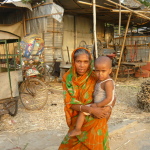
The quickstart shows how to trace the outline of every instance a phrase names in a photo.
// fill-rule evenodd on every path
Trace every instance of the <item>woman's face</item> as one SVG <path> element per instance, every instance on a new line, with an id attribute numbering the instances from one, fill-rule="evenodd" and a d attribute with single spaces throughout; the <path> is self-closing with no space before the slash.
<path id="1" fill-rule="evenodd" d="M 81 76 L 85 74 L 87 71 L 90 65 L 90 61 L 88 55 L 86 54 L 81 54 L 75 58 L 75 66 L 77 74 Z"/>

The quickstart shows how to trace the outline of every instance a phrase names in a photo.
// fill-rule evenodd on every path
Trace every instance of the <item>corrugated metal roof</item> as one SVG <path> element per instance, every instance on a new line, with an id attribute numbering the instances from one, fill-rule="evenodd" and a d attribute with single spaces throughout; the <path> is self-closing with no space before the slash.
<path id="1" fill-rule="evenodd" d="M 54 2 L 61 6 L 65 9 L 65 13 L 67 14 L 74 15 L 80 15 L 93 18 L 93 13 L 92 0 L 54 0 Z M 119 12 L 115 11 L 117 12 L 113 12 L 110 10 L 117 10 L 119 11 L 119 7 L 117 5 L 107 1 L 108 0 L 96 0 L 97 7 L 96 11 L 97 19 L 101 20 L 108 23 L 118 24 L 119 16 Z M 136 0 L 122 0 L 122 5 L 127 7 L 133 10 L 141 10 L 143 5 L 139 2 Z M 142 24 L 142 23 L 148 21 L 146 20 L 141 18 L 136 14 L 132 13 L 132 19 L 131 17 L 132 22 Z M 127 19 L 128 21 L 128 17 L 127 13 L 122 13 L 122 24 L 126 25 Z M 119 0 L 110 0 L 116 3 L 119 3 Z M 87 4 L 79 3 L 79 1 L 85 2 L 89 4 Z M 149 15 L 147 14 L 146 14 L 147 16 Z M 107 10 L 106 8 L 107 6 Z M 90 4 L 92 5 L 89 5 Z M 123 8 L 122 9 L 123 11 Z"/>
<path id="2" fill-rule="evenodd" d="M 75 9 L 82 8 L 80 9 L 87 8 L 91 7 L 91 6 L 79 3 L 78 0 L 59 0 L 54 0 L 54 2 L 60 5 L 64 8 L 68 10 L 71 9 Z M 139 8 L 142 4 L 136 0 L 125 0 L 122 2 L 125 6 L 126 5 L 131 8 Z M 96 4 L 102 6 L 110 8 L 115 8 L 117 7 L 106 0 L 96 0 Z M 79 0 L 80 1 L 86 2 L 88 3 L 92 3 L 92 1 L 90 0 Z M 114 2 L 119 3 L 119 0 L 111 0 Z"/>

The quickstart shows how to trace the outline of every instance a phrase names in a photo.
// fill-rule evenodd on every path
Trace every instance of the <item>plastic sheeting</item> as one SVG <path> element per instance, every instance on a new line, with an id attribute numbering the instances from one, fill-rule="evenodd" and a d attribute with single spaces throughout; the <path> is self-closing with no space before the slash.
<path id="1" fill-rule="evenodd" d="M 11 3 L 18 7 L 24 7 L 29 9 L 32 10 L 31 4 L 29 3 L 24 3 L 20 0 L 6 0 L 1 4 L 7 3 Z"/>
<path id="2" fill-rule="evenodd" d="M 3 31 L 9 32 L 16 35 L 20 37 L 23 37 L 23 27 L 22 22 L 18 22 L 18 23 L 11 25 L 0 25 L 0 30 Z M 3 35 L 0 35 L 0 37 L 3 37 Z"/>
<path id="3" fill-rule="evenodd" d="M 54 3 L 52 4 L 50 4 L 41 6 L 34 8 L 33 7 L 33 11 L 28 11 L 27 14 L 27 33 L 29 34 L 34 33 L 38 34 L 39 33 L 46 32 L 47 30 L 47 17 L 51 15 L 52 15 L 53 18 L 60 22 L 62 21 L 64 10 L 63 8 L 59 6 Z"/>

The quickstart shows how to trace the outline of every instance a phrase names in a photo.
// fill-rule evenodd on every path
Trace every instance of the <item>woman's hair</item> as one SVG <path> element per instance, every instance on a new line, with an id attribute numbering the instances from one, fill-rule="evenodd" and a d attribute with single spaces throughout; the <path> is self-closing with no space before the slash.
<path id="1" fill-rule="evenodd" d="M 87 54 L 89 58 L 89 61 L 91 59 L 91 55 L 90 54 L 87 50 L 83 49 L 79 49 L 75 51 L 77 52 L 74 53 L 74 61 L 79 55 L 83 54 Z"/>

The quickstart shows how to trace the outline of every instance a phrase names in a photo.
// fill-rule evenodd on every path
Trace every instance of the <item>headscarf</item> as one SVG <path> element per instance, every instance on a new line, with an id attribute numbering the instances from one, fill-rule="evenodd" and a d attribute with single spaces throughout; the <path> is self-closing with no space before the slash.
<path id="1" fill-rule="evenodd" d="M 66 120 L 69 127 L 71 124 L 71 118 L 77 115 L 78 113 L 77 111 L 73 110 L 70 108 L 72 104 L 81 104 L 83 105 L 88 104 L 92 102 L 92 94 L 94 89 L 95 83 L 95 77 L 93 71 L 93 62 L 92 57 L 89 50 L 85 48 L 81 47 L 74 50 L 72 54 L 72 66 L 67 73 L 64 74 L 63 78 L 63 82 L 64 98 L 65 108 Z M 77 76 L 75 65 L 75 61 L 74 57 L 75 53 L 78 49 L 85 49 L 90 55 L 90 63 L 89 67 L 87 71 L 84 75 L 80 76 Z"/>

